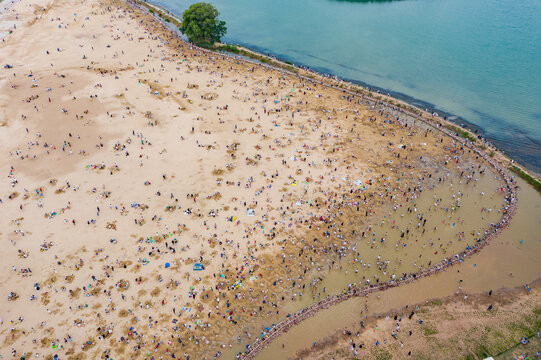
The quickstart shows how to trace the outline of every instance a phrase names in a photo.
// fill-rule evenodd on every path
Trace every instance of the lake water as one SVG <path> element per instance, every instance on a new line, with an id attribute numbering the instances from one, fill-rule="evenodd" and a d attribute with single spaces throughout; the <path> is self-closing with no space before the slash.
<path id="1" fill-rule="evenodd" d="M 468 123 L 482 132 L 509 155 L 539 174 L 541 170 L 541 0 L 414 0 L 392 1 L 348 0 L 207 0 L 217 7 L 229 30 L 224 42 L 240 44 L 318 70 L 383 89 L 422 108 L 435 109 L 441 113 L 446 113 L 459 124 Z M 154 2 L 180 15 L 194 0 L 156 0 Z"/>

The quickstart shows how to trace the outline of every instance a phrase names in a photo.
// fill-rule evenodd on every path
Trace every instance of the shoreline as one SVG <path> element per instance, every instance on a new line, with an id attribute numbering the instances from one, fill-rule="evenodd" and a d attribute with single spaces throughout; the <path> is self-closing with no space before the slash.
<path id="1" fill-rule="evenodd" d="M 506 185 L 505 193 L 506 211 L 498 223 L 488 228 L 474 246 L 467 248 L 449 259 L 445 259 L 429 268 L 402 277 L 397 280 L 379 284 L 359 287 L 354 285 L 341 293 L 330 296 L 293 314 L 289 314 L 285 319 L 271 326 L 269 330 L 261 332 L 261 337 L 248 346 L 248 351 L 239 354 L 238 359 L 251 359 L 268 346 L 271 341 L 287 331 L 292 327 L 322 310 L 347 300 L 352 297 L 365 297 L 372 293 L 377 292 L 407 284 L 449 268 L 454 265 L 462 263 L 464 259 L 479 252 L 510 223 L 517 208 L 518 197 L 512 179 L 503 168 L 510 166 L 509 164 L 518 165 L 494 147 L 500 158 L 495 158 L 485 152 L 486 145 L 482 144 L 485 149 L 476 146 L 474 136 L 469 130 L 465 130 L 467 134 L 455 132 L 456 125 L 447 120 L 443 119 L 436 114 L 432 114 L 426 119 L 427 112 L 406 104 L 388 95 L 381 95 L 374 97 L 369 90 L 345 81 L 335 77 L 326 78 L 324 74 L 317 74 L 321 80 L 302 74 L 305 69 L 294 67 L 298 70 L 298 74 L 285 69 L 280 69 L 270 65 L 258 63 L 259 65 L 269 67 L 326 87 L 330 87 L 355 96 L 360 96 L 365 100 L 393 105 L 399 111 L 406 115 L 421 121 L 434 129 L 438 130 L 472 150 L 492 166 L 494 172 L 500 175 Z M 172 32 L 174 32 L 162 21 L 161 17 L 149 12 Z M 191 44 L 202 51 L 206 51 L 223 54 L 218 52 Z M 137 2 L 126 0 L 127 3 L 137 6 Z M 225 56 L 236 58 L 233 54 Z M 254 62 L 248 58 L 247 62 Z M 367 91 L 369 96 L 364 96 Z M 313 75 L 313 71 L 308 73 Z M 507 160 L 507 166 L 504 165 Z M 329 83 L 334 82 L 339 84 Z"/>
<path id="2" fill-rule="evenodd" d="M 449 127 L 456 127 L 459 131 L 467 133 L 467 138 L 479 140 L 482 145 L 505 159 L 506 164 L 502 163 L 511 171 L 515 172 L 538 190 L 541 191 L 541 175 L 534 172 L 502 152 L 493 139 L 483 136 L 486 130 L 457 115 L 440 110 L 435 105 L 402 93 L 396 92 L 368 84 L 358 80 L 343 79 L 338 76 L 316 70 L 302 64 L 296 65 L 277 56 L 270 54 L 265 54 L 257 49 L 253 49 L 244 45 L 237 45 L 221 43 L 213 49 L 198 46 L 190 43 L 191 45 L 204 51 L 209 51 L 236 57 L 235 52 L 229 51 L 227 47 L 235 47 L 244 53 L 250 53 L 254 56 L 241 57 L 245 60 L 250 61 L 254 60 L 259 64 L 272 67 L 290 74 L 299 76 L 309 81 L 314 81 L 321 85 L 334 87 L 339 90 L 344 90 L 352 95 L 363 95 L 373 101 L 383 101 L 388 104 L 407 109 L 418 115 L 422 121 L 426 120 Z M 180 17 L 161 6 L 145 0 L 133 0 L 134 3 L 142 4 L 146 8 L 150 7 L 162 12 L 167 16 L 175 16 L 178 20 Z M 512 170 L 515 165 L 519 170 L 535 180 L 535 184 L 531 182 L 519 172 Z M 160 14 L 150 13 L 167 26 Z M 463 124 L 447 119 L 456 116 L 456 120 L 460 120 Z M 325 82 L 335 82 L 339 85 L 326 84 Z M 426 110 L 421 109 L 415 102 L 421 104 Z M 262 58 L 267 59 L 270 63 L 258 60 Z M 424 120 L 424 116 L 429 117 Z"/>

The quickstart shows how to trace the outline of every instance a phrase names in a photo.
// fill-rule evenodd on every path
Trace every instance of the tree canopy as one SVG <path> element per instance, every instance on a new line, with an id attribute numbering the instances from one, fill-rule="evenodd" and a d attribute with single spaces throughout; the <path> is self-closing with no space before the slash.
<path id="1" fill-rule="evenodd" d="M 227 29 L 224 22 L 217 19 L 219 15 L 218 10 L 211 4 L 203 2 L 199 2 L 191 5 L 183 14 L 183 21 L 180 30 L 188 37 L 189 41 L 198 44 L 212 44 L 220 41 L 220 38 L 226 34 Z"/>

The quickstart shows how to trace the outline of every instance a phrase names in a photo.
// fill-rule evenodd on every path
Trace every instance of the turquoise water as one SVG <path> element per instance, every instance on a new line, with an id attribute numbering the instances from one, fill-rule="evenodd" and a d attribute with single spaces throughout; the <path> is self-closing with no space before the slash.
<path id="1" fill-rule="evenodd" d="M 383 89 L 421 107 L 446 113 L 459 124 L 470 123 L 507 153 L 537 173 L 541 173 L 541 0 L 413 0 L 391 1 L 287 0 L 207 0 L 214 4 L 227 24 L 228 32 L 224 42 L 244 45 L 311 68 Z M 194 0 L 158 0 L 154 2 L 180 15 Z"/>

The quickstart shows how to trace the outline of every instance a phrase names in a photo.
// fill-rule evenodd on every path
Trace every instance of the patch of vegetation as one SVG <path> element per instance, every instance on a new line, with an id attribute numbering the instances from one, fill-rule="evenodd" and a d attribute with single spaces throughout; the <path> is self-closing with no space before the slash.
<path id="1" fill-rule="evenodd" d="M 225 44 L 224 45 L 220 45 L 218 48 L 219 50 L 228 52 L 238 54 L 240 53 L 240 51 L 237 46 L 233 45 Z"/>
<path id="2" fill-rule="evenodd" d="M 436 306 L 440 306 L 444 303 L 441 300 L 437 299 L 434 300 L 433 301 L 432 299 L 431 304 Z"/>
<path id="3" fill-rule="evenodd" d="M 520 177 L 535 188 L 537 191 L 541 192 L 541 181 L 533 177 L 529 174 L 523 171 L 523 170 L 516 166 L 513 166 L 509 168 L 514 172 Z"/>
<path id="4" fill-rule="evenodd" d="M 454 132 L 461 137 L 465 139 L 469 140 L 473 143 L 475 143 L 477 139 L 473 136 L 467 131 L 456 126 L 450 124 L 446 124 L 445 127 L 450 130 Z"/>
<path id="5" fill-rule="evenodd" d="M 202 44 L 198 46 L 200 46 L 208 49 L 228 52 L 247 57 L 256 60 L 260 62 L 288 70 L 295 73 L 300 71 L 290 63 L 286 61 L 282 62 L 263 55 L 259 54 L 255 52 L 249 51 L 242 48 L 234 45 L 224 44 L 216 44 L 214 45 Z"/>
<path id="6" fill-rule="evenodd" d="M 496 354 L 496 359 L 504 358 L 508 358 L 507 356 L 511 354 L 518 346 L 523 346 L 521 342 L 515 339 L 524 337 L 529 338 L 533 338 L 537 332 L 541 331 L 541 324 L 539 320 L 534 323 L 534 329 L 528 329 L 524 324 L 514 323 L 508 327 L 513 331 L 514 336 L 508 341 L 506 341 L 506 345 L 500 353 Z M 522 335 L 518 337 L 516 336 L 515 331 L 523 331 Z M 533 339 L 531 340 L 538 341 Z"/>
<path id="7" fill-rule="evenodd" d="M 478 358 L 483 359 L 487 358 L 487 357 L 491 356 L 487 347 L 481 344 L 478 344 L 475 350 L 475 353 Z"/>
<path id="8" fill-rule="evenodd" d="M 390 352 L 384 349 L 379 349 L 375 351 L 374 350 L 373 356 L 374 354 L 374 359 L 379 360 L 388 360 L 392 359 Z"/>
<path id="9" fill-rule="evenodd" d="M 516 323 L 511 323 L 508 327 L 509 330 L 517 337 L 528 337 L 532 335 L 533 331 L 527 326 L 523 323 L 515 322 Z"/>
<path id="10" fill-rule="evenodd" d="M 425 336 L 429 336 L 434 335 L 438 333 L 438 330 L 435 328 L 434 327 L 424 326 L 423 331 Z"/>

